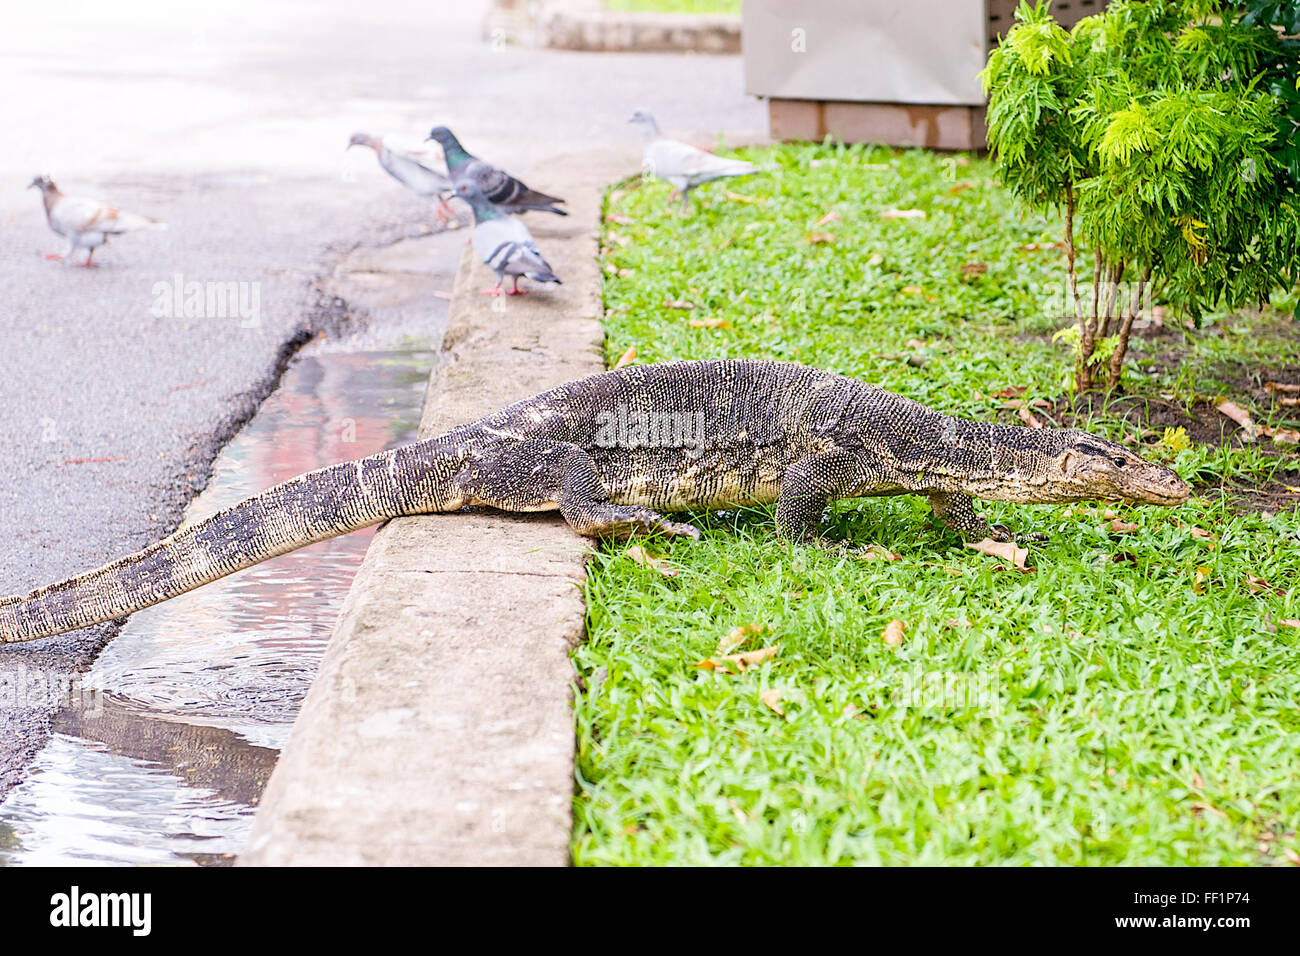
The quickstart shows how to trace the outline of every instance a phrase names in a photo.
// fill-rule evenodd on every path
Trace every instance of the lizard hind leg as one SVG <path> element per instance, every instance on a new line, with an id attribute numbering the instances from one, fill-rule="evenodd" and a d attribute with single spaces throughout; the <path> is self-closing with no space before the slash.
<path id="1" fill-rule="evenodd" d="M 700 533 L 692 525 L 674 522 L 647 507 L 613 504 L 589 454 L 577 444 L 541 440 L 526 440 L 505 445 L 477 458 L 456 479 L 456 489 L 467 504 L 479 504 L 514 512 L 558 510 L 575 532 L 589 537 L 621 536 L 658 531 L 677 536 L 698 538 Z"/>
<path id="2" fill-rule="evenodd" d="M 674 522 L 650 508 L 638 505 L 612 504 L 589 456 L 579 448 L 581 459 L 569 461 L 559 499 L 559 509 L 563 517 L 576 532 L 585 536 L 622 538 L 641 533 L 661 532 L 671 536 L 700 538 L 700 530 L 688 523 Z"/>

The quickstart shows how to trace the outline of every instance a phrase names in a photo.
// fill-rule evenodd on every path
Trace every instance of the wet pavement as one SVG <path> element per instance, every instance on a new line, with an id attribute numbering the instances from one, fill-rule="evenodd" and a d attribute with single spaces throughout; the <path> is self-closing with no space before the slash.
<path id="1" fill-rule="evenodd" d="M 68 706 L 54 717 L 52 738 L 31 764 L 27 778 L 0 801 L 0 865 L 41 865 L 151 863 L 228 864 L 245 840 L 258 801 L 323 654 L 340 607 L 374 532 L 369 529 L 292 552 L 134 615 L 72 689 Z M 347 458 L 370 454 L 415 438 L 427 379 L 435 358 L 428 338 L 385 351 L 309 350 L 294 361 L 277 390 L 215 462 L 211 484 L 186 510 L 186 521 L 198 519 L 301 472 Z"/>

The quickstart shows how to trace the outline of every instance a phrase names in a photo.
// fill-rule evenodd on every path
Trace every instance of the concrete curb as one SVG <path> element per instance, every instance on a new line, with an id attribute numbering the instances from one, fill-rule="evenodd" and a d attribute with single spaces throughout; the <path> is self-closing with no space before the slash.
<path id="1" fill-rule="evenodd" d="M 566 865 L 569 859 L 574 752 L 570 694 L 573 672 L 568 652 L 583 636 L 585 609 L 581 589 L 589 546 L 554 515 L 514 515 L 480 510 L 393 520 L 380 530 L 357 574 L 314 684 L 263 797 L 241 865 Z M 543 252 L 566 284 L 508 300 L 479 297 L 493 277 L 466 248 L 457 277 L 440 367 L 431 378 L 420 435 L 433 435 L 562 382 L 603 370 L 602 300 L 597 255 L 601 186 L 637 169 L 635 153 L 611 152 L 556 159 L 526 176 L 530 185 L 568 198 L 569 218 L 530 213 L 527 220 Z"/>
<path id="2" fill-rule="evenodd" d="M 612 12 L 599 0 L 549 0 L 521 5 L 511 0 L 497 0 L 484 26 L 488 41 L 510 40 L 553 49 L 593 52 L 667 52 L 721 54 L 739 54 L 742 47 L 741 17 L 737 15 Z"/>

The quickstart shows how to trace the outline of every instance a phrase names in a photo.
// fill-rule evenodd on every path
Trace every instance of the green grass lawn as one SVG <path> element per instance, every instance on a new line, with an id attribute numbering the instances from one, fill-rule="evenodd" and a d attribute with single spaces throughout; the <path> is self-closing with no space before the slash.
<path id="1" fill-rule="evenodd" d="M 963 547 L 914 496 L 839 503 L 828 517 L 827 538 L 881 546 L 874 555 L 783 543 L 766 508 L 691 516 L 706 532 L 702 541 L 641 541 L 663 567 L 642 565 L 611 543 L 592 562 L 588 587 L 588 641 L 576 651 L 578 760 L 573 853 L 578 864 L 724 863 L 1217 864 L 1300 862 L 1300 789 L 1294 768 L 1300 748 L 1300 631 L 1282 622 L 1299 618 L 1300 520 L 1294 510 L 1300 465 L 1273 445 L 1184 444 L 1156 421 L 1120 420 L 1120 406 L 1097 404 L 1089 428 L 1144 443 L 1198 486 L 1193 501 L 1178 510 L 1115 506 L 1116 520 L 1089 508 L 990 506 L 991 518 L 1052 535 L 1031 550 L 1029 574 Z M 691 217 L 673 214 L 664 184 L 623 183 L 609 193 L 604 238 L 609 363 L 635 345 L 638 361 L 751 356 L 801 361 L 872 381 L 955 415 L 1016 422 L 998 390 L 1022 387 L 1060 417 L 1070 346 L 1056 341 L 1061 259 L 1055 225 L 1017 210 L 981 160 L 882 149 L 794 146 L 743 153 L 773 169 L 759 176 L 700 188 Z M 1249 320 L 1223 317 L 1189 337 L 1169 319 L 1162 335 L 1138 342 L 1126 386 L 1198 433 L 1216 428 L 1212 403 L 1225 395 L 1252 409 L 1258 422 L 1289 424 L 1258 385 L 1300 369 L 1295 328 L 1270 310 Z M 735 628 L 749 628 L 739 651 L 779 646 L 773 656 L 736 674 L 698 668 Z M 1277 493 L 1263 509 L 1243 506 L 1235 492 L 1261 484 Z M 901 646 L 881 639 L 891 620 L 906 622 Z"/>
<path id="2" fill-rule="evenodd" d="M 726 14 L 740 15 L 741 11 L 741 0 L 604 0 L 605 6 L 611 10 L 627 12 Z"/>

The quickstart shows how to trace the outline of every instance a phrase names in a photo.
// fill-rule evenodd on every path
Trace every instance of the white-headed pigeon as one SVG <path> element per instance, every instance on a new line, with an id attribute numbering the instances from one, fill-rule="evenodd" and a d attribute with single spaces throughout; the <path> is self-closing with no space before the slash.
<path id="1" fill-rule="evenodd" d="M 49 227 L 69 241 L 64 254 L 46 254 L 46 259 L 69 259 L 78 248 L 87 249 L 87 256 L 81 267 L 91 267 L 94 250 L 107 242 L 109 237 L 133 231 L 166 229 L 166 224 L 159 220 L 123 211 L 112 205 L 94 199 L 66 196 L 47 175 L 41 175 L 34 178 L 27 188 L 40 188 Z"/>
<path id="2" fill-rule="evenodd" d="M 452 194 L 454 189 L 451 179 L 445 174 L 425 165 L 413 154 L 390 147 L 381 139 L 360 132 L 352 135 L 348 148 L 358 145 L 369 147 L 374 151 L 381 167 L 395 179 L 420 197 L 437 200 L 436 216 L 443 223 L 454 220 L 454 213 L 446 201 L 446 197 Z"/>
<path id="3" fill-rule="evenodd" d="M 654 116 L 647 109 L 637 109 L 629 121 L 637 125 L 646 141 L 643 157 L 643 167 L 646 172 L 668 182 L 681 193 L 681 212 L 688 209 L 690 191 L 700 185 L 722 178 L 748 175 L 758 171 L 758 167 L 747 161 L 723 158 L 685 143 L 663 137 Z"/>

